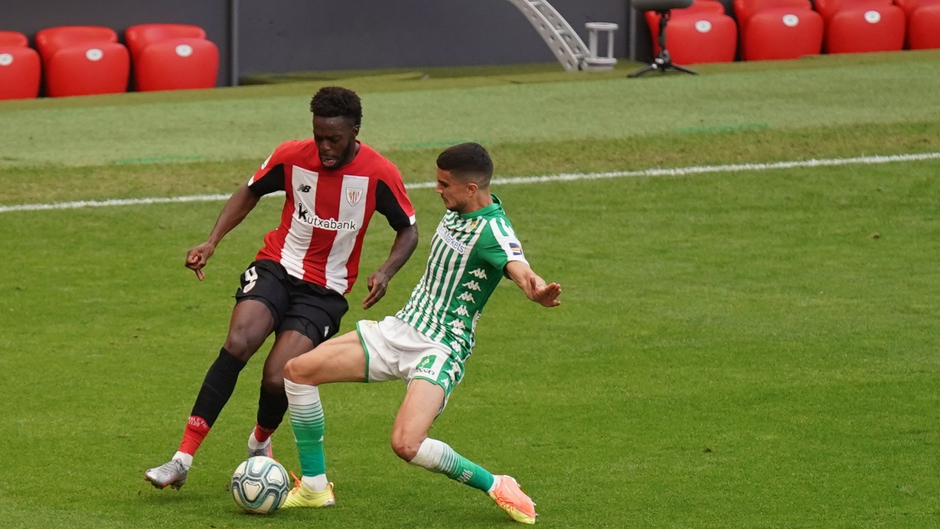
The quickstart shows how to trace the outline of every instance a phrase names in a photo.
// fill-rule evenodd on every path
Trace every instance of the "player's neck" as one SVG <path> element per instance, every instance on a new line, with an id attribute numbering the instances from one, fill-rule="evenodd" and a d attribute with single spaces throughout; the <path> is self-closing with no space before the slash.
<path id="1" fill-rule="evenodd" d="M 351 151 L 344 164 L 342 165 L 347 165 L 353 162 L 358 155 L 360 151 L 360 144 L 358 141 L 354 141 Z"/>
<path id="2" fill-rule="evenodd" d="M 488 189 L 486 190 L 478 190 L 467 204 L 466 209 L 460 213 L 467 214 L 473 213 L 490 205 L 493 204 L 493 199 Z"/>

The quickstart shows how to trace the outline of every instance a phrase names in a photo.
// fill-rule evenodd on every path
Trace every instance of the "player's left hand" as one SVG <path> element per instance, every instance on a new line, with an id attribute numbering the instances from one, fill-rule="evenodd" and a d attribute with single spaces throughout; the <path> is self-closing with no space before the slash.
<path id="1" fill-rule="evenodd" d="M 538 277 L 533 275 L 529 277 L 530 291 L 530 299 L 537 302 L 546 307 L 555 307 L 562 303 L 557 299 L 561 293 L 561 288 L 559 284 L 554 283 L 539 285 L 540 282 Z"/>
<path id="2" fill-rule="evenodd" d="M 381 271 L 377 271 L 369 275 L 367 282 L 367 286 L 369 289 L 369 293 L 363 301 L 363 308 L 368 309 L 380 300 L 385 294 L 387 290 L 387 286 L 391 278 L 388 275 Z"/>

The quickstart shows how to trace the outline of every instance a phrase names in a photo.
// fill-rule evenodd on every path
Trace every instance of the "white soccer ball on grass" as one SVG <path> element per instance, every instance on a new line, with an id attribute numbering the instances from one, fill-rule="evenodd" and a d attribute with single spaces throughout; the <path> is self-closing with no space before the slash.
<path id="1" fill-rule="evenodd" d="M 248 459 L 239 464 L 232 477 L 231 484 L 231 491 L 236 503 L 248 513 L 257 514 L 271 514 L 281 507 L 286 500 L 290 487 L 290 482 L 288 474 L 284 467 L 274 459 L 262 456 L 257 456 Z"/>

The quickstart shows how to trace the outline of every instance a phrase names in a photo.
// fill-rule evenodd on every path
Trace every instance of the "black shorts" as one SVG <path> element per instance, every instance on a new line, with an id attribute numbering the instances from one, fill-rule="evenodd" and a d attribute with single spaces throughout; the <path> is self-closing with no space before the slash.
<path id="1" fill-rule="evenodd" d="M 289 330 L 297 331 L 311 339 L 315 345 L 331 337 L 338 331 L 341 319 L 348 310 L 348 303 L 343 295 L 328 288 L 313 284 L 291 276 L 281 264 L 270 260 L 259 260 L 252 263 L 240 277 L 241 286 L 235 294 L 236 304 L 248 299 L 260 301 L 265 304 L 273 316 L 277 333 Z"/>

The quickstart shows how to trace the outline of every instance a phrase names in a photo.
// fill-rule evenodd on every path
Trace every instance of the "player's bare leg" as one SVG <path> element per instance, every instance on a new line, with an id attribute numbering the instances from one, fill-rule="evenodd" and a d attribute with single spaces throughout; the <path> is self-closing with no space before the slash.
<path id="1" fill-rule="evenodd" d="M 420 466 L 487 493 L 494 501 L 516 521 L 533 525 L 537 516 L 534 502 L 522 492 L 515 480 L 509 476 L 495 476 L 485 469 L 460 455 L 444 442 L 426 437 L 431 425 L 444 404 L 445 393 L 442 387 L 423 379 L 413 379 L 410 384 L 405 398 L 394 423 L 391 444 L 396 454 L 413 465 Z"/>
<path id="2" fill-rule="evenodd" d="M 360 382 L 364 380 L 366 367 L 365 352 L 355 331 L 320 344 L 312 351 L 288 362 L 285 371 L 284 387 L 289 401 L 291 421 L 301 462 L 302 478 L 296 480 L 295 487 L 291 490 L 283 508 L 309 507 L 325 507 L 335 504 L 332 485 L 326 478 L 325 456 L 323 450 L 324 416 L 319 394 L 319 385 L 332 382 Z"/>

